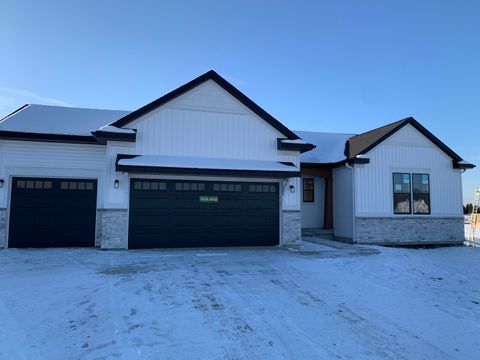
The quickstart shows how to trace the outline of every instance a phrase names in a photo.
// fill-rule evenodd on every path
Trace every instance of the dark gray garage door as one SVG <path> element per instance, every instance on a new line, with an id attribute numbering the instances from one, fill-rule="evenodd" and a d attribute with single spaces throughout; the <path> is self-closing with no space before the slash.
<path id="1" fill-rule="evenodd" d="M 278 183 L 213 182 L 197 181 L 169 181 L 138 179 L 131 179 L 129 221 L 129 248 L 178 247 L 277 245 L 279 240 L 279 200 Z"/>
<path id="2" fill-rule="evenodd" d="M 9 231 L 9 247 L 87 247 L 95 245 L 95 228 L 97 180 L 41 178 L 13 178 L 12 187 L 11 205 Z"/>

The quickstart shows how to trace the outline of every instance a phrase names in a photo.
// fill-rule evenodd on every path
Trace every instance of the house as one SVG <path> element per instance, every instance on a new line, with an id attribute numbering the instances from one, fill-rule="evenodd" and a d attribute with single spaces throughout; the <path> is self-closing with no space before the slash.
<path id="1" fill-rule="evenodd" d="M 465 162 L 413 119 L 407 119 L 361 135 L 293 132 L 271 116 L 215 72 L 210 71 L 133 112 L 36 105 L 26 105 L 0 121 L 0 247 L 45 247 L 96 246 L 106 249 L 213 246 L 297 246 L 301 240 L 301 228 L 333 228 L 337 237 L 357 242 L 384 243 L 410 241 L 428 241 L 442 227 L 442 241 L 459 242 L 461 199 L 461 170 L 474 166 Z M 425 235 L 411 234 L 413 227 L 425 229 Z"/>
<path id="2" fill-rule="evenodd" d="M 313 148 L 213 71 L 209 71 L 166 95 L 132 112 L 70 108 L 38 105 L 26 105 L 0 121 L 0 244 L 4 247 L 99 246 L 106 249 L 127 248 L 255 245 L 297 245 L 301 237 L 300 193 L 300 154 Z"/>

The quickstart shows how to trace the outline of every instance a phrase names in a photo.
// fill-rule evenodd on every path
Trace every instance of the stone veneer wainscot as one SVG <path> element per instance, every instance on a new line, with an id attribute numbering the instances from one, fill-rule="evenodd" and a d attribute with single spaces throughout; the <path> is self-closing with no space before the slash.
<path id="1" fill-rule="evenodd" d="M 464 241 L 464 221 L 463 217 L 445 217 L 414 216 L 410 217 L 356 217 L 355 226 L 355 237 L 357 243 L 391 245 L 397 244 L 401 245 L 414 244 L 462 244 Z"/>
<path id="2" fill-rule="evenodd" d="M 301 212 L 297 210 L 282 210 L 282 246 L 299 246 L 301 239 Z"/>
<path id="3" fill-rule="evenodd" d="M 128 213 L 127 209 L 97 209 L 97 215 L 96 244 L 100 245 L 102 249 L 128 249 Z"/>

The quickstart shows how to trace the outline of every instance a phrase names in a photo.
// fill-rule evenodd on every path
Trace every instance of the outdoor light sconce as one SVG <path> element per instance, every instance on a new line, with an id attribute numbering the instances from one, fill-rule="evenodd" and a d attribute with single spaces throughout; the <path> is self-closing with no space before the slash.
<path id="1" fill-rule="evenodd" d="M 295 186 L 294 185 L 290 185 L 289 188 L 291 193 L 294 193 L 295 191 Z"/>
<path id="2" fill-rule="evenodd" d="M 4 179 L 0 179 L 0 188 L 3 188 L 4 186 L 4 182 L 5 184 Z"/>
<path id="3" fill-rule="evenodd" d="M 119 181 L 117 178 L 114 182 L 114 188 L 117 189 L 119 188 Z"/>

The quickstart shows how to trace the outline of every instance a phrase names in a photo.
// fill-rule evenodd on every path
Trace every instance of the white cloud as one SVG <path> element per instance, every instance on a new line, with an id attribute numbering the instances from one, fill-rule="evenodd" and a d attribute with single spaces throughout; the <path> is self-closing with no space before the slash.
<path id="1" fill-rule="evenodd" d="M 58 99 L 47 97 L 42 96 L 30 91 L 26 90 L 13 89 L 5 87 L 0 86 L 0 118 L 5 116 L 14 111 L 20 107 L 26 104 L 40 104 L 62 106 L 72 106 L 72 105 L 64 101 Z"/>

